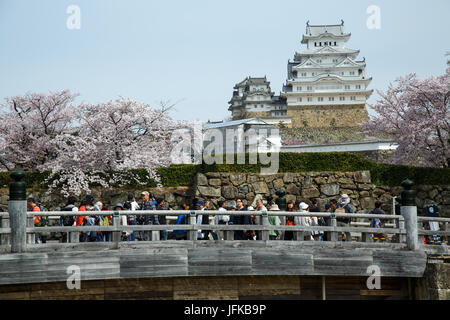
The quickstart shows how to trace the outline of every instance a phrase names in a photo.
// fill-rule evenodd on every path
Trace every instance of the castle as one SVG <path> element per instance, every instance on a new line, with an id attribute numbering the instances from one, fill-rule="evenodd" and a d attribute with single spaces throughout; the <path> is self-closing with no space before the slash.
<path id="1" fill-rule="evenodd" d="M 345 48 L 345 43 L 350 39 L 351 33 L 344 33 L 344 22 L 338 25 L 311 25 L 307 22 L 306 31 L 302 38 L 301 43 L 306 45 L 306 50 L 296 52 L 292 61 L 288 61 L 287 70 L 287 79 L 279 96 L 275 95 L 271 90 L 270 85 L 266 78 L 258 78 L 248 77 L 239 83 L 235 85 L 232 98 L 229 102 L 229 109 L 232 113 L 233 119 L 247 118 L 256 116 L 283 122 L 289 126 L 298 127 L 336 127 L 353 126 L 363 123 L 368 117 L 366 101 L 374 91 L 367 89 L 372 79 L 366 77 L 365 69 L 366 65 L 365 60 L 356 60 L 360 50 Z"/>

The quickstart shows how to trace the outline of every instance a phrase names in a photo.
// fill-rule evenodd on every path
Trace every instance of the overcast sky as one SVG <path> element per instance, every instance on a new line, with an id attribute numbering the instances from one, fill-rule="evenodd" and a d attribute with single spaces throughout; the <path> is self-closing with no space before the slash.
<path id="1" fill-rule="evenodd" d="M 0 0 L 0 99 L 28 92 L 45 92 L 67 88 L 82 95 L 76 101 L 97 102 L 115 99 L 120 95 L 155 105 L 162 101 L 179 102 L 172 114 L 175 119 L 197 120 L 221 120 L 230 116 L 227 103 L 231 97 L 233 85 L 247 76 L 266 76 L 277 95 L 286 79 L 286 63 L 293 58 L 294 52 L 306 49 L 300 42 L 307 20 L 312 24 L 339 24 L 342 18 L 345 22 L 345 31 L 352 34 L 347 47 L 360 50 L 360 58 L 366 57 L 367 73 L 373 80 L 369 88 L 383 90 L 398 76 L 415 71 L 421 78 L 444 73 L 446 65 L 445 53 L 450 50 L 450 0 L 391 0 L 387 1 L 345 0 L 302 1 L 298 0 L 211 0 L 167 1 L 109 0 L 44 0 L 36 1 L 14 0 Z M 380 29 L 369 29 L 366 22 L 370 15 L 365 12 L 371 4 L 380 7 Z M 66 11 L 71 4 L 80 7 L 80 29 L 68 29 L 66 22 L 70 15 Z M 368 102 L 376 102 L 377 96 L 375 91 Z"/>

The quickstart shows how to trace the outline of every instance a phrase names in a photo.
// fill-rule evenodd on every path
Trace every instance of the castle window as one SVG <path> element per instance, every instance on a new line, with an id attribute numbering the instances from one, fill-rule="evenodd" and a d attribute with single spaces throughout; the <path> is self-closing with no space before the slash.
<path id="1" fill-rule="evenodd" d="M 345 85 L 345 90 L 350 90 L 350 85 Z"/>
<path id="2" fill-rule="evenodd" d="M 302 87 L 301 86 L 297 86 L 297 91 L 302 91 Z"/>
<path id="3" fill-rule="evenodd" d="M 350 71 L 350 75 L 354 75 L 356 73 L 354 71 Z"/>
<path id="4" fill-rule="evenodd" d="M 302 98 L 300 97 L 298 97 L 297 100 L 297 102 L 302 102 Z"/>
<path id="5" fill-rule="evenodd" d="M 302 78 L 303 77 L 306 77 L 307 75 L 307 73 L 301 73 Z"/>
<path id="6" fill-rule="evenodd" d="M 319 46 L 322 46 L 322 42 L 319 42 Z"/>
<path id="7" fill-rule="evenodd" d="M 334 45 L 335 47 L 337 44 L 335 40 Z"/>
<path id="8" fill-rule="evenodd" d="M 343 96 L 341 96 L 340 99 L 340 101 L 345 101 L 345 97 Z"/>
<path id="9" fill-rule="evenodd" d="M 329 101 L 334 101 L 334 97 L 329 97 Z"/>
<path id="10" fill-rule="evenodd" d="M 312 97 L 308 97 L 307 100 L 308 102 L 312 102 Z"/>
<path id="11" fill-rule="evenodd" d="M 361 85 L 356 85 L 356 89 L 361 89 Z"/>
<path id="12" fill-rule="evenodd" d="M 318 97 L 318 101 L 321 102 L 323 101 L 323 97 Z"/>
<path id="13" fill-rule="evenodd" d="M 355 96 L 351 96 L 350 99 L 350 100 L 355 101 L 356 99 L 356 97 Z"/>
<path id="14" fill-rule="evenodd" d="M 307 86 L 307 90 L 310 91 L 312 91 L 312 86 Z"/>

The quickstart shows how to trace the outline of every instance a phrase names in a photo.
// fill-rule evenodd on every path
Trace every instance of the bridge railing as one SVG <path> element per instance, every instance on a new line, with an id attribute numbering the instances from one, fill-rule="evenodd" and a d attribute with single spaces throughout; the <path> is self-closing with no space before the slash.
<path id="1" fill-rule="evenodd" d="M 449 226 L 450 222 L 450 218 L 432 217 L 424 217 L 420 216 L 417 217 L 418 223 L 418 230 L 419 242 L 425 245 L 431 245 L 448 244 L 448 239 L 450 236 L 450 230 Z"/>
<path id="2" fill-rule="evenodd" d="M 187 240 L 197 240 L 197 232 L 200 230 L 204 231 L 208 230 L 217 233 L 222 232 L 225 240 L 234 240 L 234 232 L 243 230 L 254 231 L 259 235 L 256 239 L 265 241 L 270 239 L 269 235 L 270 231 L 293 232 L 293 241 L 305 241 L 305 236 L 321 234 L 325 241 L 339 241 L 340 235 L 345 233 L 358 242 L 373 242 L 372 234 L 384 234 L 387 242 L 388 238 L 397 243 L 405 243 L 407 231 L 405 227 L 404 217 L 397 215 L 384 215 L 357 213 L 348 214 L 344 213 L 310 212 L 305 213 L 281 211 L 230 211 L 225 212 L 213 210 L 204 211 L 196 210 L 189 211 L 183 210 L 165 210 L 127 211 L 84 211 L 80 212 L 58 211 L 26 212 L 27 225 L 24 231 L 27 235 L 27 244 L 33 244 L 35 233 L 68 233 L 67 242 L 79 243 L 79 234 L 86 232 L 111 232 L 113 242 L 121 242 L 123 232 L 130 232 L 134 231 L 149 232 L 151 241 L 159 241 L 160 230 L 185 230 Z M 108 226 L 95 225 L 91 226 L 54 226 L 34 227 L 34 216 L 44 216 L 56 219 L 66 216 L 110 216 L 112 225 Z M 178 215 L 186 215 L 186 224 L 144 225 L 125 225 L 121 223 L 122 217 L 130 215 L 141 216 L 155 215 L 166 216 L 166 220 L 171 221 L 177 219 Z M 394 221 L 383 228 L 377 228 L 354 226 L 350 223 L 338 226 L 338 222 L 344 219 L 359 219 L 368 220 L 376 218 L 387 221 Z M 238 225 L 234 224 L 214 224 L 216 215 L 239 216 L 254 216 L 257 224 Z M 0 231 L 2 239 L 2 245 L 8 245 L 10 236 L 14 231 L 8 224 L 8 213 L 0 213 L 3 222 Z M 288 217 L 294 217 L 295 225 L 291 226 L 285 225 L 272 225 L 269 221 L 269 216 Z M 327 225 L 306 225 L 302 222 L 302 218 L 324 218 L 329 221 Z M 209 224 L 197 224 L 197 215 L 209 215 Z M 358 226 L 364 222 L 357 222 Z"/>

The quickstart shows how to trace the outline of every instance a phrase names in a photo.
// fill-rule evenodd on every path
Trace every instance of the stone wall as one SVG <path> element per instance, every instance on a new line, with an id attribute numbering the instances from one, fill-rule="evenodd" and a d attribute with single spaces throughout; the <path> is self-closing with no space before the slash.
<path id="1" fill-rule="evenodd" d="M 437 258 L 429 257 L 428 260 L 426 269 L 424 273 L 424 277 L 416 280 L 415 287 L 415 298 L 418 300 L 450 300 L 450 257 L 442 258 Z"/>
<path id="2" fill-rule="evenodd" d="M 344 105 L 322 106 L 289 106 L 287 112 L 287 116 L 292 116 L 293 127 L 303 127 L 306 121 L 307 127 L 353 126 L 365 122 L 368 118 L 368 113 L 364 104 L 360 105 Z"/>
<path id="3" fill-rule="evenodd" d="M 383 209 L 390 213 L 392 209 L 392 196 L 398 195 L 402 190 L 401 186 L 396 187 L 376 186 L 371 183 L 370 171 L 359 171 L 357 172 L 320 172 L 298 173 L 282 173 L 271 175 L 262 175 L 254 173 L 219 173 L 215 172 L 197 175 L 194 187 L 196 197 L 210 200 L 215 207 L 218 200 L 226 200 L 231 206 L 237 198 L 243 199 L 244 204 L 253 204 L 257 194 L 263 197 L 271 196 L 276 197 L 275 191 L 280 188 L 284 188 L 287 194 L 286 199 L 298 202 L 303 201 L 310 204 L 310 198 L 318 198 L 321 208 L 331 199 L 338 199 L 341 194 L 345 193 L 350 196 L 352 205 L 359 211 L 368 211 L 374 208 L 374 204 L 377 199 L 383 203 Z M 437 204 L 441 215 L 450 217 L 450 185 L 446 186 L 417 186 L 417 203 L 419 214 L 424 214 L 423 207 L 430 204 Z"/>

